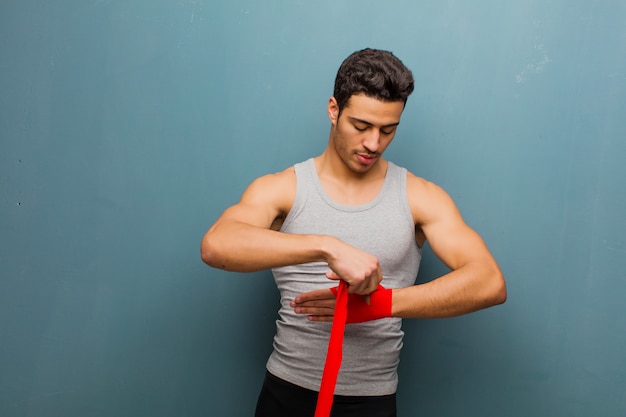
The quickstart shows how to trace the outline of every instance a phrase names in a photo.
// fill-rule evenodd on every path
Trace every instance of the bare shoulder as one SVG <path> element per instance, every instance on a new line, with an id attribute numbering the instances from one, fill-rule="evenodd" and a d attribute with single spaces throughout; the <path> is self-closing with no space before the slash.
<path id="1" fill-rule="evenodd" d="M 461 220 L 460 214 L 455 203 L 449 195 L 443 188 L 432 182 L 408 172 L 407 177 L 407 194 L 412 214 L 416 225 L 425 226 L 443 217 L 450 219 L 457 219 Z"/>
<path id="2" fill-rule="evenodd" d="M 265 225 L 273 229 L 278 228 L 292 207 L 296 191 L 296 177 L 294 167 L 290 167 L 282 171 L 276 173 L 264 175 L 254 180 L 247 188 L 242 195 L 240 201 L 225 212 L 226 217 L 233 217 L 241 219 L 248 218 L 248 222 L 260 225 Z M 259 222 L 250 220 L 258 218 Z"/>
<path id="3" fill-rule="evenodd" d="M 255 179 L 243 193 L 240 203 L 247 204 L 271 204 L 283 208 L 290 208 L 295 196 L 296 186 L 295 168 L 291 167 L 279 172 L 265 175 Z"/>

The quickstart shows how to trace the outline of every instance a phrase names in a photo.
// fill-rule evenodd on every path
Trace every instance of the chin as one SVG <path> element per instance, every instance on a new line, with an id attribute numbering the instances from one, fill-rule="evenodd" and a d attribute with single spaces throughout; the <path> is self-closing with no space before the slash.
<path id="1" fill-rule="evenodd" d="M 351 167 L 352 171 L 356 172 L 357 173 L 365 173 L 369 171 L 374 165 L 375 164 L 365 166 L 358 163 Z"/>

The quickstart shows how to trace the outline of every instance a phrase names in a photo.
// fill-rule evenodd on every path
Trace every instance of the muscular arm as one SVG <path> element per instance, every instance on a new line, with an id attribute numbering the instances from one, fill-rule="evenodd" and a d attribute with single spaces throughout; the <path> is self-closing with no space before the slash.
<path id="1" fill-rule="evenodd" d="M 286 171 L 281 173 L 265 176 L 257 179 L 248 187 L 237 204 L 228 208 L 205 234 L 201 244 L 201 255 L 204 262 L 213 267 L 232 271 L 245 272 L 256 271 L 284 265 L 323 260 L 323 252 L 324 238 L 319 236 L 297 235 L 288 235 L 276 231 L 281 221 L 289 210 L 295 194 L 295 178 L 292 172 Z"/>
<path id="2" fill-rule="evenodd" d="M 439 187 L 409 174 L 408 183 L 409 201 L 417 228 L 416 237 L 421 244 L 426 238 L 434 252 L 452 271 L 427 283 L 392 290 L 391 316 L 407 318 L 441 318 L 461 315 L 502 303 L 506 300 L 506 288 L 503 276 L 496 262 L 480 236 L 465 223 L 451 198 Z M 291 304 L 297 314 L 306 314 L 311 321 L 332 321 L 334 310 L 334 294 L 329 290 L 318 290 L 299 295 Z"/>
<path id="3" fill-rule="evenodd" d="M 322 235 L 287 234 L 275 230 L 281 218 L 287 215 L 295 197 L 296 181 L 294 172 L 292 168 L 280 173 L 262 177 L 254 181 L 243 194 L 239 202 L 226 210 L 204 236 L 201 245 L 201 259 L 210 266 L 231 271 L 246 272 L 258 271 L 275 267 L 319 261 L 328 263 L 330 270 L 327 276 L 331 279 L 344 279 L 349 285 L 349 293 L 370 294 L 382 279 L 379 262 L 377 258 L 347 244 L 332 236 Z"/>
<path id="4" fill-rule="evenodd" d="M 409 174 L 408 183 L 409 203 L 417 225 L 419 225 L 436 256 L 450 268 L 451 272 L 424 284 L 393 290 L 392 316 L 410 318 L 428 318 L 457 316 L 502 303 L 506 300 L 506 288 L 503 276 L 496 262 L 481 237 L 465 223 L 452 199 L 440 187 Z"/>

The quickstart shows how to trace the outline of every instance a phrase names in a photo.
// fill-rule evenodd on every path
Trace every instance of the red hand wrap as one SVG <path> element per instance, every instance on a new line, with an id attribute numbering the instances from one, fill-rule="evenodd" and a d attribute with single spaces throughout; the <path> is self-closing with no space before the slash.
<path id="1" fill-rule="evenodd" d="M 314 417 L 329 417 L 334 399 L 334 392 L 337 378 L 342 360 L 342 349 L 344 334 L 344 330 L 347 318 L 348 302 L 347 284 L 342 280 L 334 293 L 337 300 L 335 310 L 331 331 L 325 364 L 320 385 Z"/>
<path id="2" fill-rule="evenodd" d="M 392 289 L 386 289 L 382 286 L 378 285 L 377 289 L 369 295 L 369 305 L 366 301 L 366 297 L 358 294 L 348 294 L 348 310 L 346 323 L 358 323 L 375 320 L 387 317 L 391 317 L 392 307 Z M 337 298 L 338 286 L 330 289 Z"/>
<path id="3" fill-rule="evenodd" d="M 342 348 L 345 323 L 357 323 L 391 317 L 392 297 L 392 289 L 386 289 L 380 285 L 374 292 L 369 295 L 369 305 L 363 296 L 355 294 L 348 294 L 347 284 L 341 280 L 339 286 L 331 289 L 337 300 L 335 308 L 335 312 L 330 335 L 328 349 L 316 406 L 315 417 L 328 417 L 332 408 L 335 385 L 342 359 Z"/>

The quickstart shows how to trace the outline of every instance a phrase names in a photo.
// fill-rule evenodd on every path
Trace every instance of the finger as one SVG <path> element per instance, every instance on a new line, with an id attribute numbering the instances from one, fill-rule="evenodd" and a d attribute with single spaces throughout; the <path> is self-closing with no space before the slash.
<path id="1" fill-rule="evenodd" d="M 300 306 L 294 308 L 294 312 L 297 314 L 303 315 L 326 316 L 334 316 L 334 308 L 320 307 L 298 307 Z"/>
<path id="2" fill-rule="evenodd" d="M 298 312 L 307 312 L 306 308 L 307 309 L 317 309 L 329 311 L 331 312 L 334 311 L 335 305 L 335 300 L 321 300 L 319 301 L 314 301 L 302 303 L 298 304 L 299 303 L 291 303 L 291 307 L 295 309 L 299 309 Z"/>
<path id="3" fill-rule="evenodd" d="M 382 280 L 382 272 L 380 268 L 359 284 L 354 286 L 353 288 L 349 288 L 349 293 L 354 293 L 362 295 L 368 295 L 375 291 Z"/>
<path id="4" fill-rule="evenodd" d="M 331 300 L 334 304 L 335 297 L 330 289 L 323 289 L 321 290 L 316 290 L 309 292 L 297 295 L 292 302 L 292 304 L 299 304 L 311 301 L 324 300 Z"/>
<path id="5" fill-rule="evenodd" d="M 349 285 L 348 289 L 348 293 L 355 294 L 364 295 L 362 296 L 367 296 L 376 290 L 378 285 L 368 280 L 368 282 L 364 282 L 357 285 Z"/>
<path id="6" fill-rule="evenodd" d="M 367 295 L 373 291 L 374 290 L 369 288 L 371 288 L 371 284 L 367 280 L 358 284 L 349 285 L 348 288 L 348 293 L 352 294 Z"/>
<path id="7" fill-rule="evenodd" d="M 310 300 L 298 303 L 293 303 L 296 305 L 300 307 L 311 307 L 330 308 L 334 308 L 336 303 L 336 299 L 334 298 L 325 298 L 327 299 L 322 299 Z"/>
<path id="8" fill-rule="evenodd" d="M 332 322 L 334 317 L 331 315 L 309 315 L 308 317 L 307 315 L 307 320 L 314 322 Z"/>
<path id="9" fill-rule="evenodd" d="M 335 280 L 341 280 L 341 277 L 334 272 L 333 270 L 330 270 L 325 273 L 327 274 L 325 274 L 328 279 Z"/>

